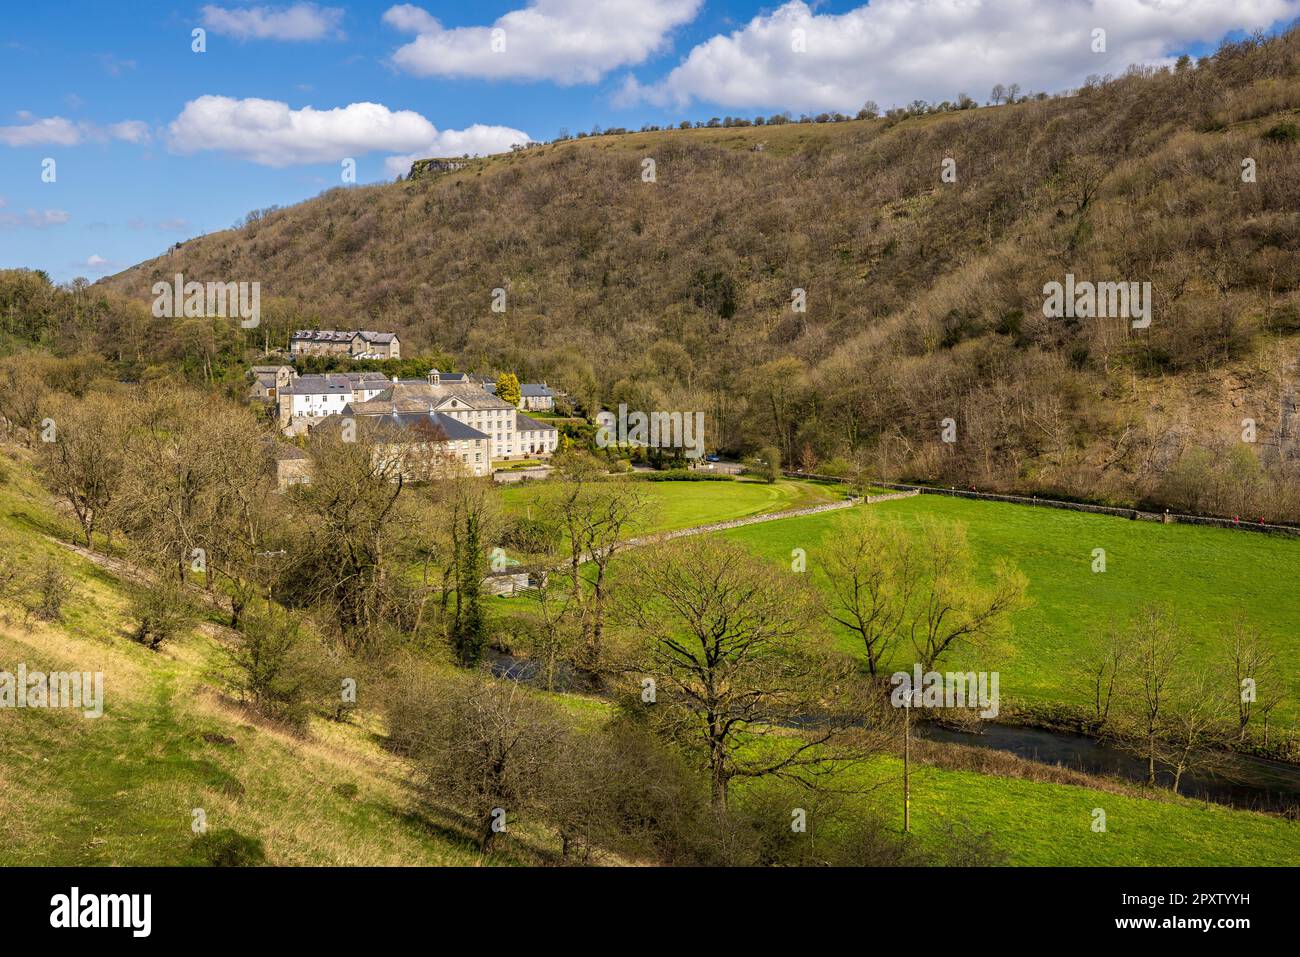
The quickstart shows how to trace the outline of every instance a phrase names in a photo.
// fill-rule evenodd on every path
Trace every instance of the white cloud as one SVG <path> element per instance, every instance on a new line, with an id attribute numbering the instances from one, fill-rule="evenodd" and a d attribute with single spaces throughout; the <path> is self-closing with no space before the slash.
<path id="1" fill-rule="evenodd" d="M 188 102 L 168 129 L 169 147 L 180 154 L 208 150 L 222 150 L 263 165 L 278 167 L 303 164 L 333 162 L 377 151 L 428 156 L 450 152 L 497 153 L 529 138 L 521 130 L 477 124 L 465 130 L 439 131 L 429 120 L 412 110 L 393 111 L 378 103 L 357 103 L 324 111 L 308 107 L 296 110 L 279 101 L 232 98 L 208 95 Z"/>
<path id="2" fill-rule="evenodd" d="M 342 36 L 339 26 L 344 15 L 344 9 L 332 7 L 319 7 L 314 3 L 302 2 L 286 8 L 259 6 L 243 8 L 225 8 L 215 5 L 205 5 L 202 9 L 202 24 L 215 33 L 240 39 L 271 39 L 289 41 L 309 41 Z"/>
<path id="3" fill-rule="evenodd" d="M 117 268 L 119 264 L 98 254 L 92 254 L 85 260 L 71 263 L 72 268 L 80 273 L 103 274 L 110 272 Z"/>
<path id="4" fill-rule="evenodd" d="M 152 137 L 148 124 L 142 121 L 122 121 L 108 126 L 105 131 L 110 138 L 137 144 L 146 142 Z"/>
<path id="5" fill-rule="evenodd" d="M 696 100 L 732 107 L 855 110 L 870 98 L 887 108 L 917 99 L 944 100 L 964 91 L 982 101 L 995 83 L 1019 83 L 1023 91 L 1072 89 L 1090 74 L 1120 73 L 1131 63 L 1163 63 L 1176 51 L 1192 43 L 1217 41 L 1232 30 L 1264 28 L 1300 14 L 1300 0 L 1023 0 L 982 3 L 962 0 L 878 0 L 841 14 L 815 14 L 808 4 L 794 0 L 726 35 L 718 35 L 695 47 L 660 83 L 642 85 L 633 77 L 626 78 L 615 102 L 645 101 L 682 106 Z M 1106 30 L 1106 53 L 1092 52 L 1093 29 Z M 796 51 L 800 30 L 805 52 Z"/>
<path id="6" fill-rule="evenodd" d="M 406 175 L 413 160 L 432 157 L 482 156 L 505 152 L 514 144 L 528 142 L 530 137 L 522 131 L 507 127 L 474 124 L 464 130 L 442 130 L 424 149 L 410 154 L 386 157 L 385 168 L 389 176 Z"/>
<path id="7" fill-rule="evenodd" d="M 81 141 L 82 135 L 77 124 L 61 117 L 54 117 L 33 120 L 29 115 L 19 114 L 22 120 L 31 120 L 20 125 L 0 126 L 0 143 L 11 146 L 56 145 L 74 145 Z"/>
<path id="8" fill-rule="evenodd" d="M 39 229 L 65 224 L 70 221 L 71 217 L 67 211 L 56 209 L 50 209 L 38 210 L 30 208 L 21 213 L 0 212 L 0 229 L 34 228 Z M 0 209 L 6 208 L 7 204 L 2 196 L 0 199 Z"/>
<path id="9" fill-rule="evenodd" d="M 24 111 L 17 114 L 23 122 L 18 125 L 0 126 L 0 143 L 15 147 L 38 146 L 43 145 L 74 146 L 88 140 L 102 142 L 112 139 L 139 144 L 149 141 L 151 133 L 148 124 L 134 120 L 124 121 L 102 126 L 87 122 L 74 122 L 62 117 L 36 118 Z"/>
<path id="10" fill-rule="evenodd" d="M 703 0 L 601 0 L 531 0 L 526 7 L 506 13 L 488 26 L 445 28 L 425 10 L 407 3 L 392 7 L 384 14 L 383 21 L 400 31 L 417 34 L 416 39 L 396 50 L 391 59 L 399 68 L 416 75 L 528 80 L 552 80 L 561 84 L 593 83 L 615 68 L 638 64 L 667 47 L 669 31 L 693 19 Z M 494 36 L 504 43 L 504 51 L 494 52 Z"/>

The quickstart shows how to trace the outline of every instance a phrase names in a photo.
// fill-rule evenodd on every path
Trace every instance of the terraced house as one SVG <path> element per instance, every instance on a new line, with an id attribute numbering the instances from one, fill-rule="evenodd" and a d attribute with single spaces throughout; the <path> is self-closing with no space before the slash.
<path id="1" fill-rule="evenodd" d="M 367 400 L 378 395 L 392 384 L 384 374 L 375 372 L 350 372 L 298 376 L 276 391 L 279 425 L 288 434 L 298 434 L 329 416 L 341 413 L 350 403 Z"/>
<path id="2" fill-rule="evenodd" d="M 558 432 L 555 427 L 522 414 L 510 403 L 490 393 L 480 385 L 472 382 L 445 383 L 439 370 L 433 369 L 426 379 L 394 381 L 386 390 L 372 397 L 350 402 L 342 412 L 359 418 L 386 416 L 422 415 L 429 416 L 436 414 L 468 428 L 482 438 L 484 454 L 482 464 L 489 471 L 493 462 L 550 456 L 558 448 Z M 466 465 L 477 467 L 476 448 L 466 445 L 455 449 Z M 473 442 L 473 436 L 466 436 L 455 441 Z"/>
<path id="3" fill-rule="evenodd" d="M 400 340 L 395 333 L 360 330 L 345 331 L 335 330 L 298 330 L 290 338 L 290 353 L 295 356 L 346 356 L 365 359 L 400 359 Z"/>

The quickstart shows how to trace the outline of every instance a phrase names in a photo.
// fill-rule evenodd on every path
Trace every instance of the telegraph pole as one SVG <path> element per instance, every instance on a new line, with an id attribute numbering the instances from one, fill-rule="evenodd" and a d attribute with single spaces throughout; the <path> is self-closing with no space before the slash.
<path id="1" fill-rule="evenodd" d="M 904 833 L 910 833 L 910 714 L 911 692 L 910 688 L 904 696 L 905 728 L 904 768 L 903 780 L 904 802 Z"/>

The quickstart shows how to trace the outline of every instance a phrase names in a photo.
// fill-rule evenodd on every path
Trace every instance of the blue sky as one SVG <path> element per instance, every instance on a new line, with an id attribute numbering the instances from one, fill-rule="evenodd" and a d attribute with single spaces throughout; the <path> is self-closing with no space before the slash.
<path id="1" fill-rule="evenodd" d="M 1019 83 L 1023 90 L 1067 90 L 1090 74 L 1116 73 L 1132 62 L 1163 63 L 1183 51 L 1202 52 L 1243 29 L 1273 29 L 1300 14 L 1300 0 L 943 0 L 761 4 L 744 0 L 505 0 L 501 2 L 199 3 L 102 1 L 7 5 L 0 31 L 0 267 L 40 267 L 62 282 L 79 275 L 94 279 L 160 253 L 177 240 L 227 227 L 251 209 L 295 203 L 341 183 L 341 161 L 355 159 L 358 183 L 389 179 L 415 156 L 499 151 L 525 136 L 548 140 L 560 132 L 735 115 L 856 110 L 869 98 L 883 106 L 968 93 L 984 101 L 993 83 Z M 194 29 L 205 30 L 205 52 L 192 50 Z"/>

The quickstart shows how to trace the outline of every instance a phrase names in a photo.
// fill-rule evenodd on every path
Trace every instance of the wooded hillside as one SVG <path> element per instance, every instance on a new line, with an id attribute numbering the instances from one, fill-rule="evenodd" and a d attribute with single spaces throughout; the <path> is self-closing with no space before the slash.
<path id="1" fill-rule="evenodd" d="M 335 189 L 300 205 L 252 216 L 241 228 L 196 239 L 93 287 L 148 303 L 152 283 L 182 271 L 187 279 L 262 282 L 265 316 L 261 330 L 154 329 L 153 342 L 185 340 L 184 354 L 274 343 L 299 324 L 400 331 L 406 356 L 439 350 L 481 373 L 505 368 L 568 390 L 583 410 L 627 401 L 629 408 L 709 411 L 709 445 L 740 452 L 773 442 L 790 462 L 841 469 L 856 461 L 887 477 L 907 477 L 1294 518 L 1297 513 L 1297 360 L 1300 344 L 1300 31 L 1230 44 L 1208 59 L 1091 82 L 1074 95 L 911 118 L 626 134 L 551 144 L 473 163 L 463 170 L 380 186 Z M 1151 283 L 1154 306 L 1150 328 L 1134 330 L 1127 319 L 1047 319 L 1042 287 L 1069 274 L 1080 280 Z M 98 349 L 122 359 L 124 338 L 157 324 L 142 310 L 107 337 L 102 321 L 93 330 Z M 957 442 L 941 442 L 941 421 L 954 419 Z M 506 312 L 490 309 L 497 288 L 506 289 Z M 806 290 L 807 312 L 791 308 L 795 289 Z M 1244 418 L 1255 420 L 1257 442 L 1243 441 Z M 940 181 L 947 158 L 955 161 L 956 183 Z M 646 157 L 654 160 L 654 182 L 643 178 Z"/>

